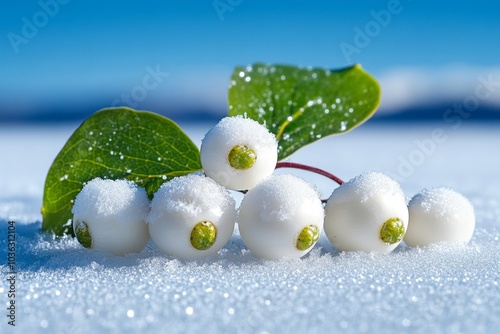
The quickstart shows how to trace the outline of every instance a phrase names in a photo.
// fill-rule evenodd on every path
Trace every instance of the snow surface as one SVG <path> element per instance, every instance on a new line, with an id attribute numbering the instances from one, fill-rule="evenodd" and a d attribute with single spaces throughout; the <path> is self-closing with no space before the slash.
<path id="1" fill-rule="evenodd" d="M 387 333 L 495 333 L 500 326 L 499 253 L 500 179 L 498 175 L 500 138 L 497 125 L 483 126 L 462 124 L 456 128 L 447 128 L 445 124 L 409 125 L 373 125 L 369 123 L 350 133 L 337 137 L 330 137 L 303 149 L 292 156 L 291 160 L 323 168 L 346 180 L 368 170 L 382 171 L 398 178 L 408 198 L 424 188 L 443 186 L 452 187 L 470 199 L 475 208 L 477 226 L 469 245 L 437 245 L 424 248 L 409 248 L 403 244 L 390 254 L 341 253 L 333 249 L 324 235 L 310 254 L 300 260 L 267 261 L 258 259 L 247 250 L 236 231 L 228 245 L 212 258 L 195 262 L 183 262 L 162 254 L 151 242 L 140 254 L 118 257 L 85 249 L 71 238 L 57 238 L 40 233 L 40 209 L 45 175 L 53 159 L 77 125 L 33 127 L 0 126 L 0 248 L 2 279 L 0 285 L 0 300 L 2 305 L 0 333 L 113 333 L 136 332 L 192 333 L 196 332 L 259 333 Z M 7 325 L 8 282 L 7 278 L 7 220 L 15 220 L 17 237 L 16 330 Z M 306 172 L 293 172 L 316 184 L 326 198 L 333 189 L 334 183 Z M 208 128 L 209 124 L 184 128 L 198 144 Z"/>

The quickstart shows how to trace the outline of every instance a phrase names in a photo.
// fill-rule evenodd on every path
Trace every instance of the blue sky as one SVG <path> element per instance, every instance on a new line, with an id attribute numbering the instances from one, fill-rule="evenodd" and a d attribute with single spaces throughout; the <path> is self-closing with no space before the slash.
<path id="1" fill-rule="evenodd" d="M 394 68 L 419 67 L 431 70 L 457 64 L 481 68 L 498 67 L 500 56 L 500 1 L 430 1 L 408 0 L 392 1 L 280 1 L 246 0 L 160 1 L 115 1 L 42 0 L 9 2 L 0 13 L 1 52 L 0 73 L 0 114 L 40 114 L 65 107 L 69 116 L 74 110 L 90 110 L 107 106 L 142 82 L 150 68 L 169 73 L 147 97 L 137 103 L 139 108 L 159 109 L 186 104 L 197 108 L 218 109 L 225 98 L 228 78 L 234 66 L 250 64 L 259 61 L 334 68 L 357 62 L 377 77 Z M 340 46 L 354 46 L 358 51 L 347 56 Z M 374 13 L 390 13 L 382 23 L 376 21 Z M 359 31 L 367 35 L 360 41 Z M 29 25 L 35 26 L 36 31 L 30 30 Z"/>

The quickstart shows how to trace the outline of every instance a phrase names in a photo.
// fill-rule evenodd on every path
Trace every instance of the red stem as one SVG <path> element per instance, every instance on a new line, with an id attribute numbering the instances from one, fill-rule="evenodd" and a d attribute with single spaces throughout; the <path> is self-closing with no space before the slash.
<path id="1" fill-rule="evenodd" d="M 345 182 L 333 174 L 332 174 L 321 169 L 314 167 L 298 163 L 290 162 L 278 162 L 276 166 L 276 169 L 281 168 L 291 168 L 300 169 L 308 171 L 322 175 L 332 180 L 338 184 L 341 185 Z"/>

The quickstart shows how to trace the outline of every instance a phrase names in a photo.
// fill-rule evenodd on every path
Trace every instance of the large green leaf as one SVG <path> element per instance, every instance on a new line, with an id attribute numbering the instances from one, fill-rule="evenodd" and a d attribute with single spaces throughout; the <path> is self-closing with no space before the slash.
<path id="1" fill-rule="evenodd" d="M 97 177 L 112 179 L 128 179 L 145 188 L 150 198 L 163 182 L 173 177 L 193 172 L 201 168 L 198 148 L 180 128 L 173 121 L 153 113 L 133 110 L 128 108 L 109 108 L 97 112 L 82 123 L 69 139 L 55 159 L 47 175 L 44 191 L 42 212 L 43 218 L 42 230 L 51 231 L 58 235 L 73 234 L 70 222 L 72 205 L 76 196 L 81 190 L 85 182 Z"/>
<path id="2" fill-rule="evenodd" d="M 275 134 L 279 142 L 279 160 L 283 159 L 302 147 L 328 135 L 344 133 L 363 123 L 374 113 L 380 102 L 380 87 L 376 80 L 358 65 L 334 71 L 321 68 L 304 68 L 280 65 L 270 65 L 257 63 L 252 66 L 236 68 L 231 78 L 228 98 L 229 106 L 229 115 L 244 115 L 266 125 L 271 132 Z"/>

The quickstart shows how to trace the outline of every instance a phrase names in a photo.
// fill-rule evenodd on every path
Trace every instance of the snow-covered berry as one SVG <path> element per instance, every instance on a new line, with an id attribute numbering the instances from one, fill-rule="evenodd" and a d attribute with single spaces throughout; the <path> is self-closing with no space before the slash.
<path id="1" fill-rule="evenodd" d="M 368 172 L 360 175 L 343 184 L 334 190 L 325 207 L 325 223 L 324 227 L 326 235 L 335 248 L 342 251 L 356 251 L 388 253 L 395 249 L 403 239 L 408 225 L 408 210 L 404 194 L 399 184 L 388 176 L 377 172 Z"/>
<path id="2" fill-rule="evenodd" d="M 224 118 L 210 130 L 206 134 L 202 141 L 200 153 L 202 166 L 206 175 L 212 178 L 220 184 L 230 189 L 241 190 L 250 189 L 259 182 L 272 174 L 277 162 L 277 142 L 275 136 L 264 126 L 254 120 L 237 116 Z"/>
<path id="3" fill-rule="evenodd" d="M 441 188 L 425 189 L 416 195 L 409 201 L 409 223 L 407 232 L 404 241 L 410 246 L 425 246 L 433 243 L 442 242 L 458 242 L 467 243 L 471 238 L 473 234 L 475 226 L 475 220 L 474 209 L 472 205 L 463 195 L 449 188 L 439 187 Z"/>
<path id="4" fill-rule="evenodd" d="M 216 253 L 226 245 L 232 235 L 237 214 L 234 200 L 230 195 L 227 190 L 208 177 L 198 174 L 190 174 L 185 176 L 177 177 L 163 184 L 155 194 L 151 204 L 151 210 L 147 218 L 150 235 L 155 244 L 165 253 L 186 260 L 193 260 L 203 258 Z"/>
<path id="5" fill-rule="evenodd" d="M 319 195 L 311 185 L 303 180 L 292 175 L 278 175 L 270 177 L 249 190 L 241 202 L 238 219 L 239 232 L 244 243 L 256 256 L 267 259 L 294 258 L 299 258 L 308 253 L 318 240 L 323 228 L 324 210 Z"/>
<path id="6" fill-rule="evenodd" d="M 76 198 L 72 209 L 73 217 L 73 228 L 78 241 L 85 247 L 106 251 L 116 255 L 122 255 L 141 251 L 149 240 L 149 234 L 145 219 L 149 211 L 149 201 L 145 190 L 130 181 L 124 180 L 113 180 L 96 178 L 86 183 Z"/>

